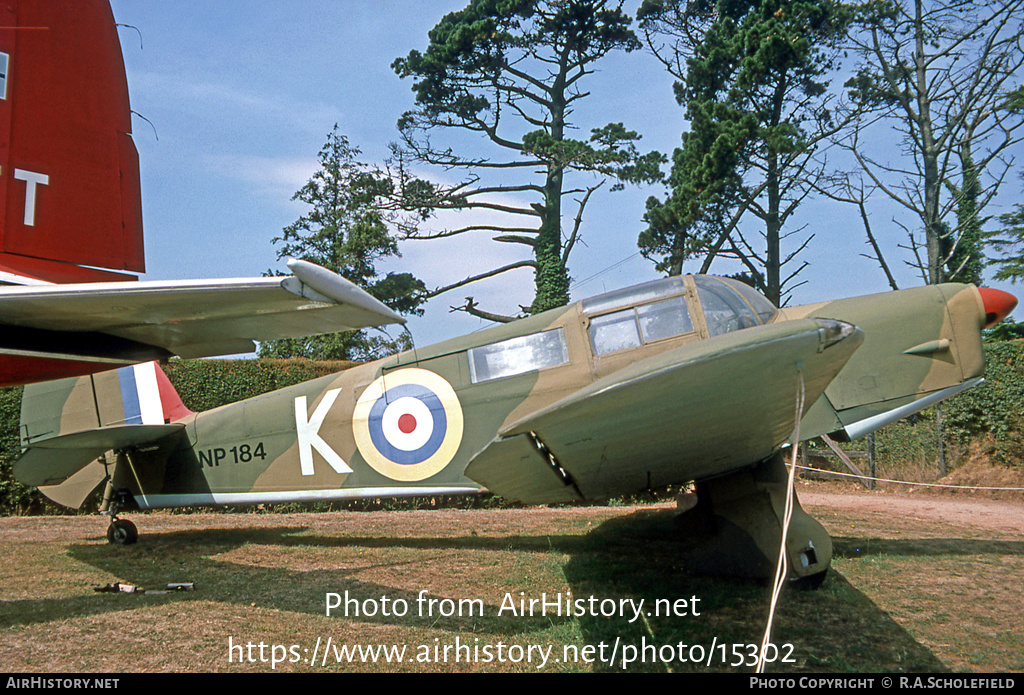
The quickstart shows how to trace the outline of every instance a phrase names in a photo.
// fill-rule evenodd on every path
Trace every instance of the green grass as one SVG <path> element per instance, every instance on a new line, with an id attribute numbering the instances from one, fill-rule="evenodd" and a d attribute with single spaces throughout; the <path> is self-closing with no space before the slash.
<path id="1" fill-rule="evenodd" d="M 9 592 L 0 604 L 0 667 L 14 671 L 48 670 L 57 662 L 77 671 L 156 671 L 271 670 L 266 663 L 228 663 L 228 638 L 306 648 L 331 636 L 334 645 L 369 643 L 425 648 L 455 644 L 550 647 L 552 658 L 544 671 L 672 672 L 752 671 L 746 646 L 761 643 L 770 594 L 765 583 L 700 577 L 687 574 L 678 539 L 672 536 L 672 510 L 617 509 L 460 512 L 456 523 L 432 524 L 450 518 L 421 512 L 266 516 L 235 529 L 228 515 L 140 516 L 143 541 L 126 549 L 107 546 L 83 519 L 67 519 L 71 534 L 23 543 L 10 534 L 0 557 L 0 582 Z M 879 531 L 860 527 L 856 538 L 837 534 L 834 569 L 817 592 L 785 591 L 776 617 L 772 642 L 792 646 L 792 662 L 769 664 L 768 672 L 892 672 L 1020 669 L 1023 648 L 1017 610 L 1024 540 L 977 542 L 906 522 L 896 540 Z M 651 608 L 659 599 L 688 600 L 700 615 L 646 615 L 632 622 L 624 615 L 501 615 L 504 594 L 518 598 L 521 591 L 528 598 L 561 593 L 598 602 L 630 600 Z M 434 600 L 481 599 L 483 615 L 325 616 L 325 592 L 348 592 L 360 602 L 403 599 L 412 607 L 423 590 Z M 279 664 L 275 670 L 344 671 L 536 671 L 536 662 L 506 661 L 363 665 L 359 663 Z M 93 593 L 91 586 L 115 581 L 157 587 L 172 581 L 195 581 L 197 591 L 159 596 Z M 618 644 L 617 661 L 562 661 L 563 649 L 609 649 Z M 652 645 L 655 657 L 624 664 L 623 648 Z M 1016 591 L 998 589 L 1014 577 L 1019 581 Z M 849 528 L 851 523 L 838 516 L 836 528 Z"/>

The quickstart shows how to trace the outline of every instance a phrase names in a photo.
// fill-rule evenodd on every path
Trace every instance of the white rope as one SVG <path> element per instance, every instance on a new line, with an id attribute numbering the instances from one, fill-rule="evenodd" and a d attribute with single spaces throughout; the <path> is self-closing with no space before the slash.
<path id="1" fill-rule="evenodd" d="M 802 372 L 798 366 L 798 386 L 796 402 L 795 425 L 793 436 L 793 454 L 790 461 L 780 549 L 768 619 L 756 667 L 756 673 L 763 673 L 766 661 L 767 646 L 770 642 L 771 633 L 776 607 L 788 575 L 788 565 L 786 549 L 789 526 L 794 508 L 796 460 L 798 449 L 800 422 L 802 418 L 805 394 L 805 387 Z"/>
<path id="2" fill-rule="evenodd" d="M 922 486 L 953 489 L 970 490 L 1016 491 L 1024 491 L 1024 487 L 998 487 L 971 485 L 957 485 L 906 481 L 865 476 L 858 476 L 851 474 L 839 472 L 829 471 L 823 469 L 798 465 L 797 468 L 836 476 L 857 478 L 859 480 L 871 480 L 877 482 L 884 482 L 915 486 Z"/>

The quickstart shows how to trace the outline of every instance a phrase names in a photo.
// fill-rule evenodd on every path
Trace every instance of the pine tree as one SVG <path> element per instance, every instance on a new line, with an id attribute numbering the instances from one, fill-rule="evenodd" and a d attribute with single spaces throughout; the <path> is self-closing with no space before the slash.
<path id="1" fill-rule="evenodd" d="M 409 273 L 380 275 L 375 264 L 385 258 L 399 255 L 397 243 L 389 230 L 385 201 L 393 194 L 393 182 L 380 170 L 357 161 L 359 152 L 335 126 L 318 155 L 321 169 L 291 198 L 311 206 L 309 210 L 272 241 L 279 245 L 278 258 L 294 257 L 316 263 L 345 277 L 397 312 L 405 314 L 419 314 L 424 284 Z M 363 330 L 261 343 L 260 357 L 306 357 L 314 359 L 372 359 L 412 347 L 408 332 L 392 338 Z"/>

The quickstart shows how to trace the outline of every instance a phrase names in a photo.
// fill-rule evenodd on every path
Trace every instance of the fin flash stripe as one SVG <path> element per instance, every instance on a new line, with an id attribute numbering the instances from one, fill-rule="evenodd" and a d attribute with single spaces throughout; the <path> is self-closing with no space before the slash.
<path id="1" fill-rule="evenodd" d="M 156 372 L 156 366 L 154 361 L 121 368 L 117 370 L 121 392 L 125 424 L 164 424 L 165 420 L 164 409 L 159 389 Z"/>

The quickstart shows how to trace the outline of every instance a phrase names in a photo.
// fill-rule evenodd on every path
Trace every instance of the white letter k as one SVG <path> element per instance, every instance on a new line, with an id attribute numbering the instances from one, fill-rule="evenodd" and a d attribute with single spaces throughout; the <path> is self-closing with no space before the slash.
<path id="1" fill-rule="evenodd" d="M 352 469 L 345 462 L 319 435 L 319 430 L 328 412 L 339 395 L 341 389 L 330 389 L 324 393 L 323 398 L 311 416 L 307 421 L 307 400 L 305 395 L 295 398 L 295 410 L 297 438 L 302 476 L 309 476 L 314 474 L 312 450 L 315 448 L 333 469 L 340 474 L 352 473 Z"/>

